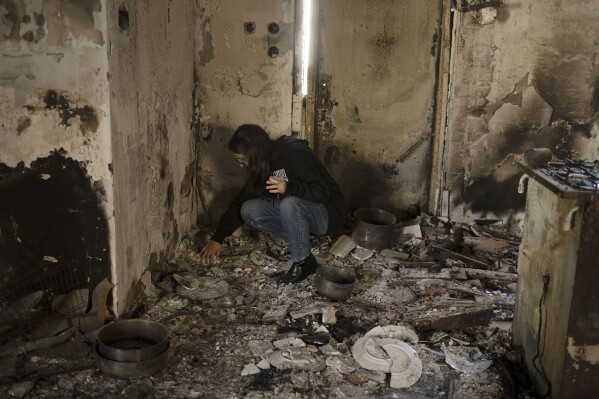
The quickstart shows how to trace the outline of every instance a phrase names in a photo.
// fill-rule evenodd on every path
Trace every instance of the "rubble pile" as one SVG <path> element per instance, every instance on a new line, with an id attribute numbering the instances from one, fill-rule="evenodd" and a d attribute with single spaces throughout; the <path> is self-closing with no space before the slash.
<path id="1" fill-rule="evenodd" d="M 392 246 L 379 251 L 356 246 L 349 230 L 337 237 L 313 237 L 313 251 L 320 265 L 335 266 L 356 277 L 353 289 L 348 300 L 333 301 L 316 290 L 314 275 L 297 284 L 278 285 L 275 280 L 292 265 L 286 245 L 272 237 L 254 231 L 240 230 L 226 240 L 219 260 L 211 266 L 201 265 L 198 250 L 209 238 L 208 232 L 199 230 L 181 243 L 174 258 L 143 276 L 147 302 L 138 317 L 157 321 L 169 328 L 170 352 L 167 367 L 156 374 L 139 378 L 115 378 L 88 366 L 86 370 L 46 376 L 27 383 L 26 389 L 6 378 L 1 390 L 6 395 L 21 397 L 99 397 L 306 398 L 321 397 L 344 398 L 495 398 L 506 397 L 533 398 L 532 389 L 519 368 L 519 357 L 510 344 L 510 331 L 516 293 L 518 240 L 493 221 L 482 220 L 472 225 L 455 224 L 444 218 L 423 215 L 413 220 L 395 224 Z"/>

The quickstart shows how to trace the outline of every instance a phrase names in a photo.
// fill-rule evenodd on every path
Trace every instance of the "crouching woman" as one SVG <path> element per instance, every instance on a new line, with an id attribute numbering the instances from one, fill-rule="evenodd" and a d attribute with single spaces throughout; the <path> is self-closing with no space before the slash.
<path id="1" fill-rule="evenodd" d="M 230 205 L 220 219 L 212 239 L 201 249 L 200 254 L 203 263 L 210 263 L 218 257 L 224 239 L 232 233 L 245 222 L 257 229 L 271 233 L 288 243 L 293 263 L 290 269 L 277 280 L 281 283 L 295 283 L 301 281 L 316 271 L 318 264 L 311 252 L 310 234 L 322 235 L 335 233 L 344 223 L 346 214 L 346 201 L 340 188 L 327 169 L 308 145 L 307 141 L 291 136 L 283 136 L 276 140 L 271 140 L 266 131 L 259 126 L 249 124 L 238 127 L 229 142 L 229 148 L 240 165 L 249 172 L 249 177 L 244 187 Z"/>

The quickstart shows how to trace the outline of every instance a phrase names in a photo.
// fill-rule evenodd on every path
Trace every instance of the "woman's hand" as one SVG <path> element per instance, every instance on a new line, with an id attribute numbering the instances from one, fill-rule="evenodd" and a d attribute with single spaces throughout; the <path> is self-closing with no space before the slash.
<path id="1" fill-rule="evenodd" d="M 210 240 L 200 251 L 200 258 L 203 265 L 210 264 L 217 259 L 222 247 L 222 245 L 214 240 Z"/>
<path id="2" fill-rule="evenodd" d="M 284 194 L 286 190 L 286 182 L 284 178 L 283 177 L 275 176 L 270 176 L 266 183 L 266 189 L 267 189 L 269 193 L 276 194 Z"/>

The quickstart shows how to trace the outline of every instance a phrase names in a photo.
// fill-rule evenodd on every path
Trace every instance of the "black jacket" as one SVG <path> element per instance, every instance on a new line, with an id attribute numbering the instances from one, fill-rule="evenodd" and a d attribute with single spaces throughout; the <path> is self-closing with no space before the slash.
<path id="1" fill-rule="evenodd" d="M 308 145 L 307 141 L 298 139 L 292 136 L 283 136 L 275 142 L 270 166 L 272 175 L 284 177 L 287 182 L 287 187 L 284 196 L 295 196 L 312 202 L 324 204 L 328 212 L 329 222 L 327 234 L 332 234 L 339 230 L 345 221 L 346 213 L 346 201 L 340 188 L 327 169 Z M 240 213 L 241 206 L 246 201 L 257 197 L 251 194 L 244 188 L 233 201 L 220 219 L 212 239 L 220 243 L 244 223 Z"/>

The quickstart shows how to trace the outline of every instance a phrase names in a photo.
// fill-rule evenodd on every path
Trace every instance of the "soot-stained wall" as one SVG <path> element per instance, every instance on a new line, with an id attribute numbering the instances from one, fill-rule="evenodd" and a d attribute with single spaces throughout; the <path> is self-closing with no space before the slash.
<path id="1" fill-rule="evenodd" d="M 235 128 L 244 123 L 259 124 L 269 132 L 272 138 L 291 133 L 292 77 L 294 46 L 294 2 L 290 0 L 265 0 L 257 2 L 229 0 L 222 1 L 201 0 L 196 2 L 195 63 L 196 75 L 195 94 L 197 122 L 197 130 L 199 134 L 200 176 L 207 212 L 202 219 L 216 221 L 230 200 L 236 194 L 243 182 L 243 172 L 228 150 L 227 144 Z M 276 33 L 269 33 L 268 25 L 275 22 L 279 28 Z M 279 54 L 275 57 L 270 57 L 267 50 L 271 47 L 276 47 Z"/>
<path id="2" fill-rule="evenodd" d="M 61 265 L 68 273 L 72 289 L 76 286 L 94 288 L 103 278 L 110 278 L 110 260 L 109 234 L 106 216 L 100 205 L 105 199 L 102 185 L 91 180 L 87 174 L 85 164 L 63 156 L 64 151 L 60 149 L 48 156 L 32 161 L 27 168 L 22 161 L 14 169 L 0 163 L 0 269 L 2 273 L 2 285 L 5 291 L 20 288 L 10 284 L 23 279 L 24 275 L 33 276 L 47 262 L 53 269 Z"/>
<path id="3" fill-rule="evenodd" d="M 35 269 L 46 260 L 71 265 L 76 269 L 79 282 L 91 288 L 104 277 L 111 278 L 112 238 L 110 233 L 113 222 L 112 178 L 109 168 L 111 157 L 107 75 L 108 71 L 104 0 L 73 2 L 55 0 L 8 0 L 0 2 L 0 88 L 0 271 L 5 284 L 13 277 Z"/>
<path id="4" fill-rule="evenodd" d="M 351 210 L 360 207 L 376 207 L 386 209 L 401 216 L 409 204 L 415 203 L 426 209 L 430 168 L 430 158 L 436 76 L 442 5 L 441 1 L 368 1 L 345 0 L 319 2 L 319 56 L 316 107 L 316 134 L 319 153 L 346 193 Z"/>
<path id="5" fill-rule="evenodd" d="M 115 204 L 116 264 L 117 304 L 120 313 L 127 313 L 135 308 L 144 293 L 139 280 L 144 271 L 165 262 L 183 236 L 188 233 L 197 216 L 195 175 L 197 170 L 192 130 L 193 64 L 194 2 L 190 0 L 138 2 L 132 0 L 111 4 L 108 10 L 108 28 L 111 47 L 109 55 L 110 75 L 110 98 L 112 118 L 112 137 Z"/>
<path id="6" fill-rule="evenodd" d="M 455 14 L 451 78 L 446 150 L 446 201 L 442 209 L 450 209 L 451 217 L 465 221 L 483 217 L 503 219 L 519 233 L 523 214 L 524 196 L 516 192 L 520 173 L 514 161 L 526 150 L 533 147 L 549 147 L 557 157 L 597 159 L 599 152 L 598 134 L 599 82 L 599 2 L 580 0 L 566 1 L 504 0 L 500 2 L 468 1 L 459 1 Z"/>

